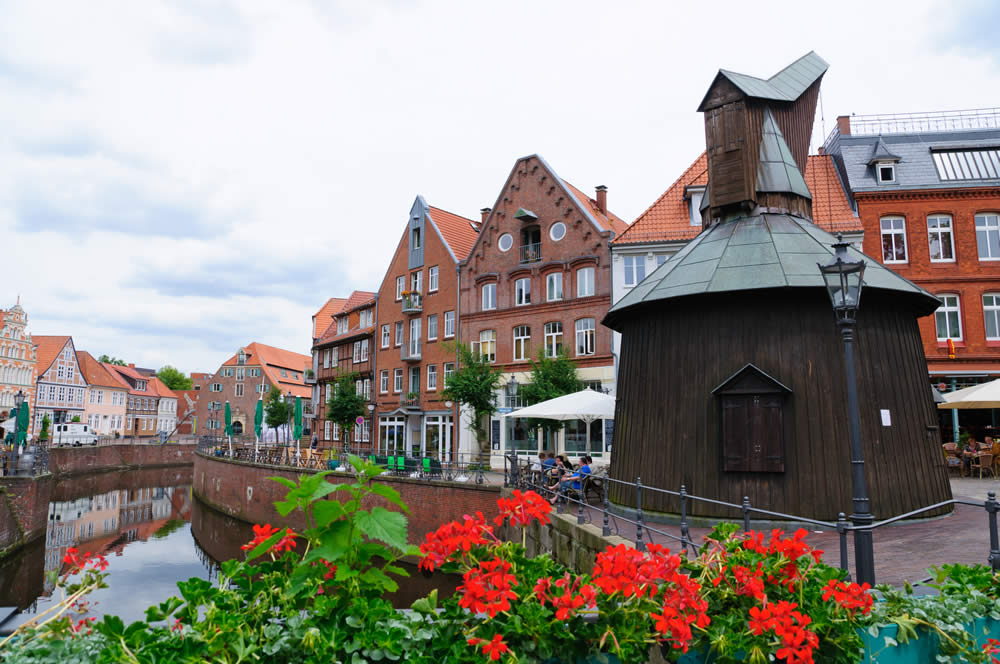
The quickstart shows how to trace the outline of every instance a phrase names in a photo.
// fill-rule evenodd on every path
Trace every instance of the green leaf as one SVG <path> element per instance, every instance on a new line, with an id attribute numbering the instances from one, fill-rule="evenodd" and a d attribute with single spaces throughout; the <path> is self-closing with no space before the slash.
<path id="1" fill-rule="evenodd" d="M 293 490 L 297 488 L 296 483 L 286 478 L 280 477 L 274 476 L 276 477 L 267 477 L 266 479 L 274 481 L 283 485 Z"/>
<path id="2" fill-rule="evenodd" d="M 412 609 L 417 612 L 423 614 L 431 614 L 435 612 L 437 605 L 438 592 L 435 587 L 426 597 L 416 600 L 411 606 Z"/>
<path id="3" fill-rule="evenodd" d="M 314 519 L 318 528 L 324 527 L 343 516 L 345 512 L 341 503 L 333 500 L 317 501 L 312 507 Z"/>
<path id="4" fill-rule="evenodd" d="M 283 501 L 275 501 L 274 504 L 276 509 L 281 516 L 286 516 L 295 510 L 299 506 L 296 500 L 285 500 Z"/>
<path id="5" fill-rule="evenodd" d="M 375 507 L 370 511 L 360 511 L 355 513 L 354 522 L 357 528 L 370 538 L 383 542 L 396 549 L 402 551 L 408 547 L 407 538 L 407 519 L 402 513 L 393 512 L 381 507 Z"/>
<path id="6" fill-rule="evenodd" d="M 285 530 L 279 530 L 252 550 L 247 555 L 247 560 L 252 560 L 262 555 L 270 550 L 285 534 Z"/>
<path id="7" fill-rule="evenodd" d="M 341 520 L 330 523 L 320 536 L 318 546 L 314 547 L 302 560 L 306 563 L 322 559 L 332 562 L 338 562 L 351 547 L 350 536 L 350 524 L 346 521 Z"/>
<path id="8" fill-rule="evenodd" d="M 371 486 L 371 491 L 403 509 L 408 514 L 410 513 L 410 509 L 401 497 L 398 491 L 387 485 L 380 483 L 373 483 Z"/>

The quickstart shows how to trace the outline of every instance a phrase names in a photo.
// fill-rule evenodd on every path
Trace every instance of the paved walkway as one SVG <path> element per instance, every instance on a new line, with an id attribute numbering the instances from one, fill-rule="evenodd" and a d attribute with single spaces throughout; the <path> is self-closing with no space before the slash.
<path id="1" fill-rule="evenodd" d="M 929 577 L 927 570 L 931 565 L 957 562 L 969 564 L 986 563 L 989 555 L 989 535 L 987 513 L 982 507 L 957 505 L 950 515 L 911 523 L 895 524 L 874 530 L 874 542 L 877 582 L 900 586 L 904 580 L 915 582 Z M 996 491 L 1000 497 L 1000 480 L 955 478 L 951 481 L 954 497 L 985 502 L 988 491 Z M 824 551 L 824 561 L 832 565 L 839 565 L 840 555 L 839 536 L 836 531 L 812 530 L 807 538 L 810 545 Z M 621 519 L 613 519 L 612 532 L 634 541 L 636 532 L 635 526 Z M 650 533 L 653 541 L 667 546 L 674 550 L 679 550 L 679 542 L 659 533 Z M 697 546 L 710 530 L 705 528 L 691 528 L 690 533 Z M 588 510 L 587 519 L 598 526 L 602 525 L 603 516 L 595 510 Z M 850 570 L 854 574 L 852 536 L 848 533 L 848 555 Z M 655 525 L 656 529 L 679 536 L 680 532 L 677 526 Z"/>

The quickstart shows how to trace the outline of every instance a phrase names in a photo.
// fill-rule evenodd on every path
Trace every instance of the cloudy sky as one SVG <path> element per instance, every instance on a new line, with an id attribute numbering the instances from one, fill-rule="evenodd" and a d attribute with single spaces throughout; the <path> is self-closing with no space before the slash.
<path id="1" fill-rule="evenodd" d="M 417 193 L 437 206 L 471 217 L 493 203 L 516 157 L 538 152 L 566 179 L 588 192 L 600 183 L 609 186 L 609 208 L 631 221 L 663 191 L 703 148 L 702 118 L 694 111 L 718 67 L 766 77 L 811 49 L 831 63 L 823 84 L 822 110 L 828 132 L 839 115 L 1000 107 L 1000 57 L 995 34 L 1000 17 L 995 3 L 863 2 L 696 2 L 304 2 L 0 1 L 0 277 L 0 305 L 10 306 L 19 294 L 35 334 L 73 334 L 78 347 L 156 368 L 169 362 L 186 371 L 212 371 L 239 346 L 255 340 L 308 353 L 311 315 L 326 299 L 358 288 L 376 290 Z M 813 148 L 822 141 L 822 120 L 817 116 Z"/>

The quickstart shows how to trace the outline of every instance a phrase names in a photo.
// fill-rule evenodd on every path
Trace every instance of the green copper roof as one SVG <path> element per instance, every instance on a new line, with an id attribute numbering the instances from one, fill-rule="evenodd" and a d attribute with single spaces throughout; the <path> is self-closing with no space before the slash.
<path id="1" fill-rule="evenodd" d="M 826 263 L 834 252 L 831 246 L 837 239 L 803 218 L 782 214 L 759 214 L 719 223 L 705 230 L 635 287 L 613 306 L 604 320 L 605 325 L 618 330 L 618 322 L 628 317 L 628 309 L 652 302 L 665 301 L 673 298 L 758 289 L 798 287 L 825 288 L 817 263 Z M 865 259 L 867 263 L 864 279 L 865 287 L 892 291 L 910 297 L 923 316 L 933 312 L 939 304 L 937 298 L 858 251 L 849 248 L 852 257 Z"/>
<path id="2" fill-rule="evenodd" d="M 724 77 L 749 97 L 781 101 L 794 101 L 813 83 L 827 71 L 829 65 L 815 52 L 811 51 L 766 80 L 736 72 L 720 69 L 718 75 Z M 707 92 L 698 109 L 702 111 L 708 95 Z"/>
<path id="3" fill-rule="evenodd" d="M 757 174 L 756 192 L 783 193 L 793 193 L 808 199 L 812 198 L 802 175 L 772 114 L 770 109 L 766 109 L 764 117 Z"/>

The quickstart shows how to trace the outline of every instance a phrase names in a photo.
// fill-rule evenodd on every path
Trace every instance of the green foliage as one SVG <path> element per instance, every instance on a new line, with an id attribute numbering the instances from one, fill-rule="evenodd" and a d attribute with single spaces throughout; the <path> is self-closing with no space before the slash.
<path id="1" fill-rule="evenodd" d="M 442 395 L 446 399 L 455 401 L 474 411 L 470 427 L 476 438 L 482 453 L 489 453 L 488 423 L 491 416 L 497 411 L 496 392 L 500 384 L 501 371 L 479 355 L 473 352 L 467 344 L 446 344 L 449 351 L 454 348 L 458 355 L 458 367 L 447 379 Z"/>
<path id="2" fill-rule="evenodd" d="M 120 366 L 127 366 L 125 361 L 118 358 L 109 356 L 106 354 L 102 354 L 98 359 L 99 362 Z"/>
<path id="3" fill-rule="evenodd" d="M 366 401 L 363 395 L 357 394 L 356 385 L 358 374 L 353 373 L 343 375 L 338 377 L 334 394 L 327 402 L 327 419 L 339 425 L 342 434 L 343 440 L 347 440 L 348 432 L 352 431 L 358 417 L 363 417 L 367 414 Z"/>
<path id="4" fill-rule="evenodd" d="M 79 415 L 75 415 L 71 420 L 71 423 L 79 423 L 81 422 L 81 418 Z"/>
<path id="5" fill-rule="evenodd" d="M 265 420 L 265 424 L 269 427 L 276 429 L 289 421 L 292 404 L 286 403 L 280 389 L 272 385 L 265 401 L 264 410 Z"/>
<path id="6" fill-rule="evenodd" d="M 51 421 L 48 415 L 44 415 L 42 421 L 41 429 L 39 433 L 39 440 L 43 442 L 49 440 L 49 429 Z"/>
<path id="7" fill-rule="evenodd" d="M 182 373 L 181 371 L 170 365 L 165 365 L 157 371 L 156 376 L 171 390 L 189 390 L 193 389 L 193 384 L 191 378 Z"/>
<path id="8" fill-rule="evenodd" d="M 583 390 L 585 386 L 576 374 L 576 365 L 562 349 L 556 357 L 547 357 L 544 350 L 539 351 L 537 359 L 531 361 L 531 381 L 527 384 L 519 387 L 520 394 L 527 405 L 531 405 Z M 529 426 L 536 427 L 540 426 L 550 431 L 556 431 L 562 427 L 563 423 L 557 420 L 533 419 L 529 421 Z"/>

